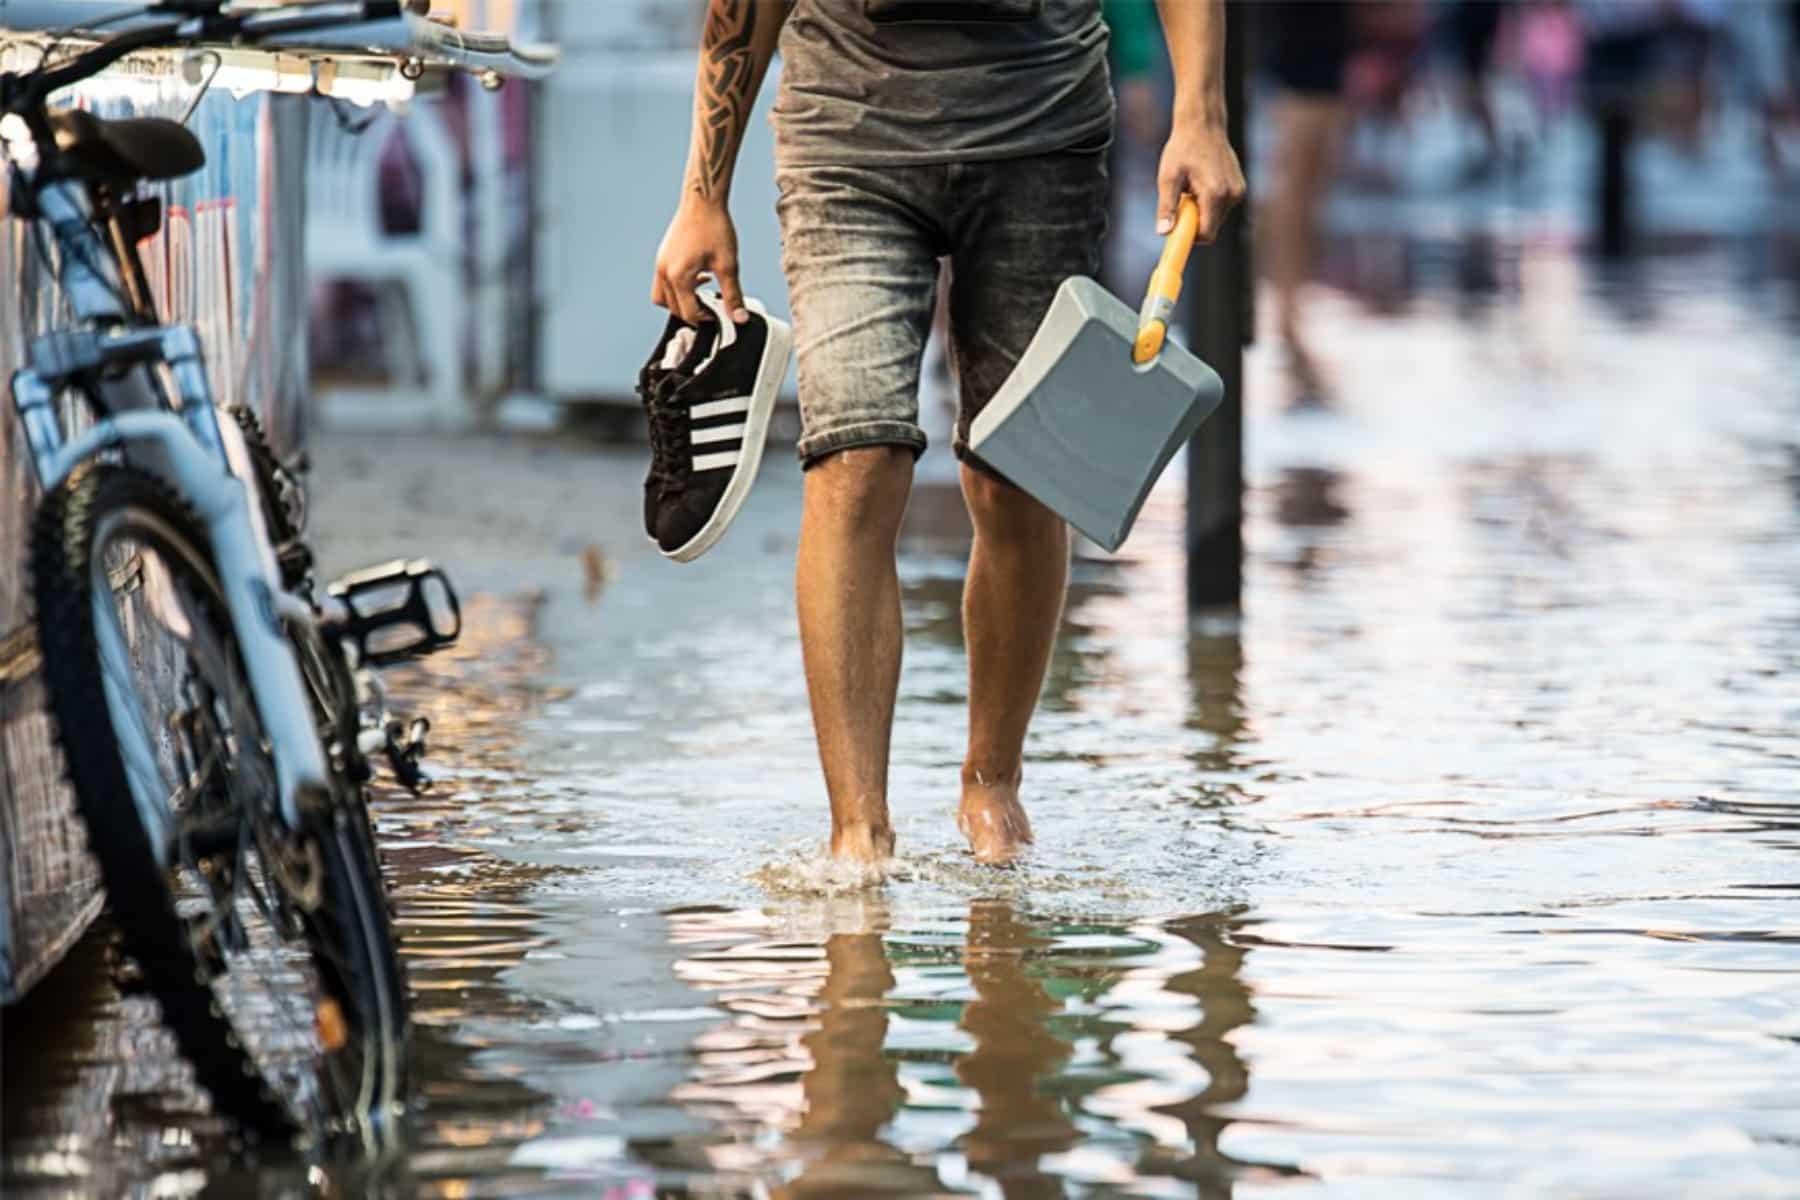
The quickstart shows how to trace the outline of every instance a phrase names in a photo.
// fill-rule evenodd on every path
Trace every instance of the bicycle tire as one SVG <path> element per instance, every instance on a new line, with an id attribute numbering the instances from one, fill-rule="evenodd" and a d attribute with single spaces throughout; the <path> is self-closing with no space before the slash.
<path id="1" fill-rule="evenodd" d="M 253 1139 L 355 1132 L 368 1142 L 381 1133 L 404 1097 L 406 1018 L 389 912 L 372 844 L 356 828 L 367 821 L 340 798 L 305 832 L 306 852 L 316 851 L 318 902 L 311 912 L 300 911 L 295 928 L 319 988 L 343 1022 L 342 1045 L 330 1053 L 315 1040 L 301 1068 L 319 1081 L 320 1110 L 299 1114 L 250 1052 L 251 1031 L 235 1026 L 187 921 L 178 910 L 172 869 L 160 866 L 133 790 L 103 678 L 106 669 L 96 625 L 95 554 L 108 551 L 95 535 L 116 522 L 137 523 L 141 540 L 155 543 L 167 570 L 181 574 L 205 611 L 184 610 L 185 618 L 207 620 L 232 667 L 242 672 L 208 540 L 193 514 L 158 478 L 129 467 L 89 464 L 47 494 L 34 521 L 30 561 L 46 692 L 69 781 L 123 941 L 213 1107 Z M 331 1006 L 322 999 L 314 1005 L 315 1039 L 327 1025 Z M 352 1096 L 334 1076 L 348 1072 L 358 1081 Z M 323 1128 L 308 1128 L 311 1115 Z"/>
<path id="2" fill-rule="evenodd" d="M 387 976 L 402 1030 L 410 1028 L 410 988 L 403 961 L 398 952 L 397 912 L 387 885 L 367 785 L 371 772 L 358 745 L 357 685 L 339 648 L 312 632 L 294 635 L 296 657 L 315 702 L 315 721 L 328 741 L 335 737 L 339 743 L 330 755 L 338 784 L 351 808 L 346 833 L 355 840 L 357 856 L 368 864 L 367 873 L 384 909 L 394 951 L 387 960 Z M 305 545 L 295 510 L 283 500 L 282 467 L 255 412 L 244 405 L 226 410 L 244 436 L 270 537 L 283 551 L 284 584 L 291 588 L 299 585 L 313 562 L 310 548 Z"/>

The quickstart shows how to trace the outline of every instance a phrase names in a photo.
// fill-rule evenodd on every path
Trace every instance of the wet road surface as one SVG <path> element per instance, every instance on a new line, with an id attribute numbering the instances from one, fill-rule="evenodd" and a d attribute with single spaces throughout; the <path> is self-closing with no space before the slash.
<path id="1" fill-rule="evenodd" d="M 902 569 L 909 636 L 892 776 L 902 855 L 885 886 L 855 887 L 820 860 L 824 821 L 788 591 L 798 474 L 778 455 L 734 535 L 698 568 L 668 567 L 631 539 L 632 452 L 543 462 L 536 488 L 612 488 L 626 506 L 584 568 L 579 519 L 525 511 L 470 559 L 493 599 L 472 607 L 469 644 L 405 682 L 438 721 L 440 789 L 380 803 L 417 1007 L 418 1131 L 410 1156 L 375 1173 L 228 1166 L 140 999 L 118 999 L 96 935 L 6 1029 L 6 1192 L 493 1195 L 1133 1195 L 1784 1196 L 1800 1176 L 1800 700 L 1800 291 L 1763 250 L 1717 249 L 1596 276 L 1558 245 L 1364 245 L 1337 269 L 1353 285 L 1375 257 L 1376 294 L 1322 302 L 1318 316 L 1341 386 L 1335 409 L 1289 413 L 1273 355 L 1253 355 L 1246 618 L 1188 626 L 1181 595 L 1179 489 L 1159 491 L 1121 561 L 1081 561 L 1026 768 L 1039 852 L 1024 870 L 985 872 L 963 856 L 952 823 L 965 697 L 957 612 L 960 551 L 925 494 Z"/>

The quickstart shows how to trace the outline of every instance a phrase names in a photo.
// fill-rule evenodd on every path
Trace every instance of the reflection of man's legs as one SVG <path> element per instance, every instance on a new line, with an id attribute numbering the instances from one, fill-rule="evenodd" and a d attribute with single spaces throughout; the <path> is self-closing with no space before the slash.
<path id="1" fill-rule="evenodd" d="M 976 1124 L 958 1140 L 972 1170 L 999 1178 L 1007 1194 L 1029 1190 L 1042 1181 L 1041 1157 L 1067 1150 L 1078 1138 L 1058 1099 L 1043 1090 L 1042 1084 L 1068 1060 L 1072 1048 L 1049 1028 L 1048 1021 L 1061 1006 L 1024 967 L 1025 955 L 1044 944 L 1042 937 L 1017 919 L 1009 903 L 990 900 L 971 903 L 964 966 L 976 998 L 965 1004 L 958 1025 L 973 1037 L 974 1046 L 956 1062 L 956 1074 L 979 1098 Z"/>
<path id="2" fill-rule="evenodd" d="M 816 1029 L 802 1040 L 813 1065 L 801 1078 L 806 1110 L 795 1137 L 824 1144 L 826 1162 L 892 1155 L 879 1136 L 904 1099 L 895 1064 L 884 1055 L 889 1019 L 881 1002 L 896 982 L 878 929 L 869 932 L 833 934 L 824 946 L 829 971 L 822 990 Z M 798 1185 L 796 1191 L 814 1190 L 832 1181 L 815 1177 L 812 1190 Z"/>
<path id="3" fill-rule="evenodd" d="M 1015 366 L 1064 278 L 1097 273 L 1107 207 L 1106 173 L 1101 152 L 1056 154 L 1004 163 L 970 165 L 959 190 L 969 205 L 957 227 L 951 300 L 952 339 L 962 400 L 956 448 L 963 459 L 962 489 L 975 529 L 963 599 L 963 628 L 969 663 L 970 730 L 958 822 L 980 861 L 1009 862 L 1031 838 L 1030 825 L 1019 799 L 1024 738 L 1039 695 L 1060 620 L 1068 576 L 1069 534 L 1063 521 L 1030 496 L 973 461 L 967 447 L 971 421 Z"/>
<path id="4" fill-rule="evenodd" d="M 939 250 L 906 190 L 923 178 L 915 170 L 843 168 L 784 169 L 779 175 L 784 254 L 797 339 L 803 431 L 799 452 L 808 469 L 796 573 L 797 609 L 815 730 L 832 812 L 831 852 L 841 857 L 873 862 L 891 855 L 894 841 L 886 802 L 889 748 L 901 658 L 902 626 L 895 553 L 910 487 L 913 459 L 926 441 L 916 422 L 920 357 L 932 315 Z"/>

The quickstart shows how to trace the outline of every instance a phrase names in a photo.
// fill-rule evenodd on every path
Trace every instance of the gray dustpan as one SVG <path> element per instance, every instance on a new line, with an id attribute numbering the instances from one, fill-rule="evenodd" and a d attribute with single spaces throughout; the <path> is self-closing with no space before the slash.
<path id="1" fill-rule="evenodd" d="M 1169 240 L 1179 255 L 1164 254 L 1164 267 L 1173 265 L 1173 285 L 1161 266 L 1143 312 L 1135 312 L 1089 277 L 1065 279 L 1027 350 L 994 397 L 972 423 L 970 446 L 975 455 L 1110 552 L 1122 546 L 1147 496 L 1171 458 L 1221 402 L 1223 387 L 1217 373 L 1186 349 L 1161 339 L 1187 255 L 1176 234 Z M 1141 367 L 1133 361 L 1141 332 L 1153 324 L 1160 351 Z"/>

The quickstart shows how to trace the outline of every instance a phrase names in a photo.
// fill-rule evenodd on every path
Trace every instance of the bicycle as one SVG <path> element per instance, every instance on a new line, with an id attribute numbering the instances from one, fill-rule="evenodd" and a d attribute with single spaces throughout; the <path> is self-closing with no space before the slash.
<path id="1" fill-rule="evenodd" d="M 376 1149 L 405 1113 L 409 1004 L 366 800 L 371 755 L 384 751 L 399 780 L 417 791 L 426 725 L 389 716 L 372 669 L 451 645 L 461 631 L 460 607 L 447 578 L 427 563 L 393 564 L 319 587 L 313 573 L 297 469 L 276 459 L 248 412 L 221 421 L 209 389 L 203 350 L 193 328 L 159 323 L 136 244 L 161 226 L 161 204 L 145 185 L 196 171 L 206 160 L 201 144 L 181 123 L 157 118 L 106 120 L 78 110 L 51 111 L 49 97 L 139 50 L 290 35 L 396 17 L 415 6 L 396 0 L 315 3 L 225 15 L 225 0 L 169 0 L 134 11 L 138 24 L 67 60 L 0 77 L 0 128 L 13 214 L 28 221 L 76 321 L 34 340 L 10 387 L 42 495 L 28 548 L 46 693 L 76 801 L 125 948 L 215 1107 L 252 1139 L 351 1136 Z"/>

